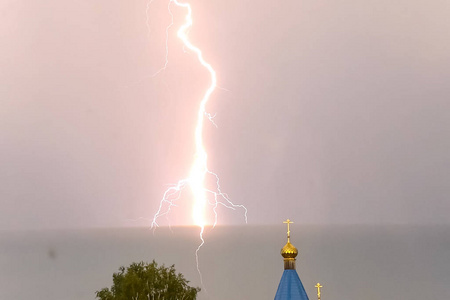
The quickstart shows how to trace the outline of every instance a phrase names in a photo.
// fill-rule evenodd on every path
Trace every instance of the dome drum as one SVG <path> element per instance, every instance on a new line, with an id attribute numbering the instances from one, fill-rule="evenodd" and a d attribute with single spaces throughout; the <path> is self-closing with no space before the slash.
<path id="1" fill-rule="evenodd" d="M 295 270 L 296 268 L 296 262 L 295 258 L 285 258 L 284 261 L 284 269 L 287 270 Z"/>

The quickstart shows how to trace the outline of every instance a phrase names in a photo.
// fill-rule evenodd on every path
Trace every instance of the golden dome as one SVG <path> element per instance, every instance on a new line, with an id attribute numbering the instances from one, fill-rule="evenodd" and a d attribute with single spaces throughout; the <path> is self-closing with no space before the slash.
<path id="1" fill-rule="evenodd" d="M 289 242 L 291 241 L 288 241 L 286 245 L 281 249 L 281 254 L 283 257 L 284 258 L 294 258 L 298 255 L 298 251 L 296 247 Z"/>

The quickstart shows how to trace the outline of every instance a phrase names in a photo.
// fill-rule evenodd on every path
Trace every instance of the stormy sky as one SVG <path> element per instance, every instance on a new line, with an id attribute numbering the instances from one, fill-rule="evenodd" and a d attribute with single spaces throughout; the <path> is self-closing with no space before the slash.
<path id="1" fill-rule="evenodd" d="M 215 116 L 216 128 L 208 122 L 205 126 L 205 142 L 209 155 L 209 168 L 220 175 L 222 187 L 234 202 L 247 205 L 249 224 L 273 224 L 289 217 L 298 223 L 339 224 L 371 223 L 376 224 L 396 223 L 409 224 L 448 223 L 450 179 L 450 3 L 445 0 L 356 1 L 300 0 L 271 1 L 241 0 L 192 0 L 194 24 L 189 36 L 217 71 L 219 87 L 206 109 Z M 170 22 L 166 0 L 156 0 L 147 8 L 147 0 L 56 1 L 1 0 L 0 8 L 0 229 L 148 226 L 152 217 L 167 186 L 187 176 L 194 155 L 193 132 L 198 103 L 209 82 L 207 74 L 176 37 L 176 30 L 183 20 L 184 11 L 174 8 L 175 24 L 169 32 L 169 63 L 166 71 L 152 77 L 164 64 L 166 27 Z M 172 224 L 191 224 L 190 203 L 186 197 L 169 217 Z M 219 209 L 219 224 L 243 224 L 242 212 Z"/>

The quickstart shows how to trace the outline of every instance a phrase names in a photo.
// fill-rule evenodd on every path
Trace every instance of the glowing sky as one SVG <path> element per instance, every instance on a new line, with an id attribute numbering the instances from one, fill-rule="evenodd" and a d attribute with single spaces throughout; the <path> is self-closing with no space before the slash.
<path id="1" fill-rule="evenodd" d="M 450 85 L 450 5 L 445 1 L 314 1 L 197 0 L 192 2 L 195 21 L 190 36 L 217 70 L 218 85 L 230 91 L 217 90 L 207 110 L 216 115 L 217 129 L 210 124 L 205 125 L 210 167 L 220 175 L 222 186 L 234 202 L 245 204 L 249 211 L 249 224 L 277 223 L 287 217 L 306 223 L 448 223 L 450 180 Z M 170 21 L 165 1 L 155 0 L 149 11 L 149 33 L 146 24 L 146 1 L 10 1 L 1 2 L 0 98 L 0 229 L 8 229 L 151 225 L 149 221 L 129 221 L 141 217 L 151 218 L 167 185 L 185 177 L 191 166 L 193 151 L 193 128 L 199 101 L 208 82 L 208 75 L 190 54 L 184 53 L 174 29 L 169 40 L 170 52 L 168 69 L 156 78 L 151 77 L 164 63 L 164 30 Z M 190 207 L 180 204 L 171 217 L 172 224 L 190 223 Z M 219 224 L 243 224 L 243 214 L 222 210 Z M 174 11 L 175 21 L 180 23 L 181 12 Z"/>

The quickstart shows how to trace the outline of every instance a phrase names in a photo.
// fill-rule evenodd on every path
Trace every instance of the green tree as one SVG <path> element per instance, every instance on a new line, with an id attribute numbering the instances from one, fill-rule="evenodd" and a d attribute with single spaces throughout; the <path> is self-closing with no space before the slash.
<path id="1" fill-rule="evenodd" d="M 133 263 L 128 267 L 120 267 L 118 272 L 113 274 L 113 284 L 110 289 L 106 288 L 96 292 L 97 299 L 104 300 L 195 300 L 200 289 L 197 287 L 192 287 L 188 285 L 189 281 L 187 281 L 181 273 L 176 273 L 174 266 L 166 267 L 163 265 L 158 267 L 157 263 L 153 260 L 150 264 L 142 262 L 138 263 Z"/>

